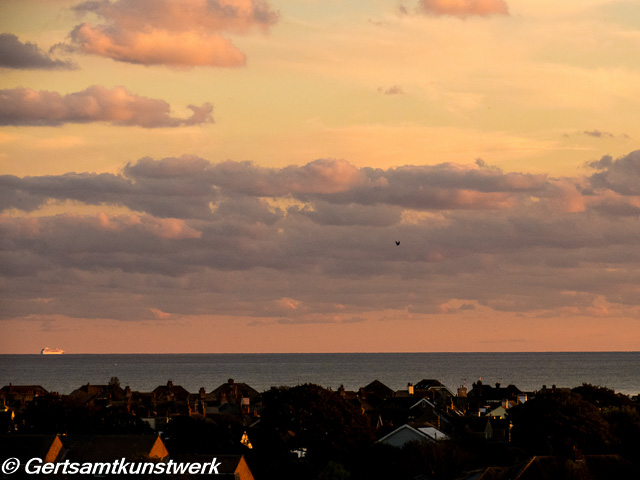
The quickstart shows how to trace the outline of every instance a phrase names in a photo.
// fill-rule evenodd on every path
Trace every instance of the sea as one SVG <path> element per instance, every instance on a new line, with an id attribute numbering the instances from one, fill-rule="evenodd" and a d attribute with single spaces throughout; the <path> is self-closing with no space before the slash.
<path id="1" fill-rule="evenodd" d="M 311 383 L 335 390 L 342 385 L 348 390 L 356 390 L 377 379 L 394 390 L 406 388 L 409 383 L 415 384 L 424 379 L 437 379 L 455 393 L 460 385 L 470 387 L 480 379 L 485 384 L 515 385 L 523 391 L 537 391 L 545 385 L 572 388 L 586 383 L 609 388 L 626 395 L 640 395 L 640 352 L 562 352 L 514 353 L 310 353 L 188 354 L 73 354 L 51 355 L 0 355 L 0 385 L 39 385 L 52 392 L 67 394 L 85 384 L 107 384 L 112 377 L 117 377 L 123 387 L 127 385 L 133 390 L 148 392 L 170 381 L 196 394 L 202 386 L 209 392 L 231 379 L 248 384 L 258 391 L 264 391 L 273 386 L 292 386 Z"/>

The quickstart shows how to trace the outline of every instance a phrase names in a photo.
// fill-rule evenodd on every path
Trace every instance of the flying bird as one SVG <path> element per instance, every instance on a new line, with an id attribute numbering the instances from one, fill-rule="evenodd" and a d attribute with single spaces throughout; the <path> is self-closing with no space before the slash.
<path id="1" fill-rule="evenodd" d="M 396 245 L 400 245 L 400 241 L 395 241 L 395 243 Z"/>

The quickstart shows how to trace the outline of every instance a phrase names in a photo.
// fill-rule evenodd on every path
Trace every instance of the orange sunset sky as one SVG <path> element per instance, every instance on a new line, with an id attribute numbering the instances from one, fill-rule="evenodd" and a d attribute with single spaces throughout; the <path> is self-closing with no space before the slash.
<path id="1" fill-rule="evenodd" d="M 83 353 L 640 350 L 640 5 L 637 1 L 555 0 L 1 0 L 0 15 L 0 353 L 37 353 L 45 346 Z"/>

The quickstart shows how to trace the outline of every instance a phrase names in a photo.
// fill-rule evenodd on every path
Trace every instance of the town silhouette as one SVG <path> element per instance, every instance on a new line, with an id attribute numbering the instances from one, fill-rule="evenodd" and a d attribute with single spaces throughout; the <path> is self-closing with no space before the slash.
<path id="1" fill-rule="evenodd" d="M 104 385 L 85 384 L 67 394 L 52 393 L 37 385 L 5 385 L 0 392 L 4 408 L 0 414 L 2 451 L 4 456 L 24 463 L 35 457 L 60 467 L 52 478 L 93 478 L 92 474 L 64 476 L 63 466 L 125 461 L 142 461 L 154 463 L 214 462 L 217 474 L 240 480 L 285 479 L 335 480 L 386 479 L 424 480 L 429 479 L 503 480 L 512 479 L 599 479 L 632 478 L 640 465 L 640 404 L 638 396 L 630 397 L 607 388 L 586 384 L 572 389 L 544 385 L 536 391 L 522 391 L 516 386 L 475 382 L 469 387 L 463 383 L 454 393 L 437 379 L 424 379 L 395 391 L 376 379 L 356 391 L 327 389 L 315 384 L 274 387 L 260 393 L 249 385 L 231 379 L 208 392 L 204 387 L 192 393 L 171 380 L 149 392 L 134 391 L 114 377 Z M 140 475 L 133 478 L 199 478 L 203 476 L 186 474 Z"/>

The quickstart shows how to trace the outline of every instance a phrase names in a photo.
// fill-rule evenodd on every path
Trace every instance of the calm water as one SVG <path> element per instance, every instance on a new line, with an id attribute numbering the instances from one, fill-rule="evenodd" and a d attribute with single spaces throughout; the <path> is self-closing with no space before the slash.
<path id="1" fill-rule="evenodd" d="M 514 384 L 523 390 L 538 390 L 544 383 L 548 386 L 573 387 L 586 383 L 609 387 L 620 393 L 636 395 L 640 392 L 640 352 L 555 352 L 551 353 L 374 353 L 312 354 L 196 354 L 46 355 L 0 355 L 0 387 L 9 383 L 42 385 L 47 390 L 68 393 L 86 383 L 105 384 L 114 376 L 118 377 L 123 385 L 129 385 L 133 390 L 148 391 L 171 380 L 191 392 L 197 392 L 201 386 L 210 391 L 231 378 L 239 382 L 245 382 L 261 392 L 273 386 L 313 383 L 336 389 L 341 383 L 348 389 L 355 390 L 377 379 L 394 389 L 405 388 L 408 382 L 416 383 L 425 378 L 439 379 L 454 392 L 464 380 L 470 387 L 480 376 L 485 383 Z"/>

